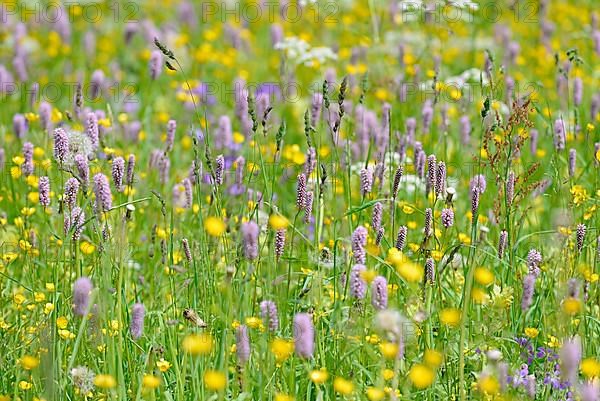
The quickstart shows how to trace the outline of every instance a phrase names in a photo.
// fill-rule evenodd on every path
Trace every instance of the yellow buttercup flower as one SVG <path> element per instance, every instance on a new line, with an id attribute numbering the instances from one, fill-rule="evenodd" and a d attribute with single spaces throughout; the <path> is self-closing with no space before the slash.
<path id="1" fill-rule="evenodd" d="M 397 358 L 399 353 L 399 345 L 395 343 L 389 342 L 383 342 L 380 346 L 381 351 L 384 358 L 392 360 Z"/>
<path id="2" fill-rule="evenodd" d="M 564 312 L 568 314 L 569 315 L 574 315 L 580 312 L 582 307 L 581 302 L 579 299 L 571 297 L 565 299 L 562 306 Z"/>
<path id="3" fill-rule="evenodd" d="M 415 387 L 419 389 L 423 389 L 428 387 L 434 382 L 435 374 L 433 370 L 426 366 L 421 364 L 416 364 L 412 366 L 409 372 L 409 378 Z"/>
<path id="4" fill-rule="evenodd" d="M 227 378 L 225 374 L 219 371 L 213 370 L 207 370 L 204 374 L 204 383 L 208 389 L 215 391 L 219 391 L 224 389 L 227 384 Z"/>
<path id="5" fill-rule="evenodd" d="M 226 226 L 224 222 L 220 219 L 216 217 L 212 216 L 205 219 L 204 224 L 204 228 L 208 235 L 215 237 L 220 237 L 226 231 Z"/>
<path id="6" fill-rule="evenodd" d="M 585 358 L 581 363 L 580 369 L 584 376 L 588 378 L 600 377 L 600 363 L 597 359 L 593 358 Z"/>
<path id="7" fill-rule="evenodd" d="M 376 388 L 372 387 L 369 387 L 366 391 L 367 398 L 371 401 L 378 401 L 382 400 L 385 396 L 385 392 L 383 390 Z"/>
<path id="8" fill-rule="evenodd" d="M 275 230 L 284 229 L 288 227 L 289 223 L 289 221 L 283 216 L 275 214 L 274 214 L 270 216 L 269 221 L 269 226 Z"/>
<path id="9" fill-rule="evenodd" d="M 94 382 L 95 386 L 96 386 L 102 389 L 108 389 L 116 387 L 116 381 L 114 377 L 110 375 L 106 374 L 100 374 L 95 376 Z"/>
<path id="10" fill-rule="evenodd" d="M 39 359 L 33 356 L 26 355 L 21 358 L 20 362 L 22 367 L 27 370 L 31 370 L 34 369 L 39 366 Z"/>
<path id="11" fill-rule="evenodd" d="M 275 338 L 271 343 L 270 347 L 271 351 L 274 355 L 278 363 L 280 363 L 284 361 L 290 357 L 294 350 L 294 342 L 279 338 Z"/>
<path id="12" fill-rule="evenodd" d="M 430 367 L 434 369 L 436 369 L 440 366 L 443 361 L 443 354 L 433 349 L 429 349 L 425 351 L 423 359 L 425 364 Z"/>
<path id="13" fill-rule="evenodd" d="M 314 382 L 316 384 L 322 384 L 328 380 L 329 376 L 328 372 L 324 369 L 319 369 L 321 370 L 314 370 L 310 372 L 309 376 L 310 380 Z"/>
<path id="14" fill-rule="evenodd" d="M 192 355 L 205 355 L 211 352 L 213 345 L 213 341 L 212 337 L 208 334 L 202 333 L 204 334 L 191 334 L 187 336 L 183 339 L 182 346 L 184 351 Z"/>
<path id="15" fill-rule="evenodd" d="M 147 389 L 155 389 L 155 388 L 159 387 L 160 383 L 161 382 L 159 377 L 152 375 L 144 375 L 142 382 L 142 386 Z"/>
<path id="16" fill-rule="evenodd" d="M 479 380 L 477 384 L 480 391 L 486 394 L 494 395 L 498 393 L 500 389 L 500 385 L 497 379 L 491 376 L 487 375 L 482 375 Z"/>
<path id="17" fill-rule="evenodd" d="M 460 323 L 461 315 L 460 311 L 455 308 L 445 308 L 440 313 L 440 321 L 444 324 L 451 327 L 456 327 Z"/>
<path id="18" fill-rule="evenodd" d="M 162 358 L 156 362 L 156 365 L 159 370 L 164 373 L 165 372 L 169 370 L 171 366 L 172 366 L 170 362 L 167 361 L 163 358 Z"/>
<path id="19" fill-rule="evenodd" d="M 529 327 L 524 330 L 526 336 L 530 338 L 536 338 L 538 335 L 539 333 L 539 329 Z"/>
<path id="20" fill-rule="evenodd" d="M 340 377 L 336 377 L 334 380 L 333 385 L 335 391 L 345 396 L 347 396 L 351 394 L 354 390 L 354 384 L 350 381 L 346 379 Z"/>
<path id="21" fill-rule="evenodd" d="M 483 286 L 487 286 L 493 283 L 494 279 L 494 274 L 488 269 L 484 267 L 479 267 L 475 269 L 474 274 L 474 280 L 478 283 Z"/>

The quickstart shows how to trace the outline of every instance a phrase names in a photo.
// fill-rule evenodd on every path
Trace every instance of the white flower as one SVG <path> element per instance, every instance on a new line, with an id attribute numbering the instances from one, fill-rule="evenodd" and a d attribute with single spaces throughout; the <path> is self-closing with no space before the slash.
<path id="1" fill-rule="evenodd" d="M 316 62 L 322 64 L 329 60 L 333 60 L 337 59 L 337 55 L 328 47 L 313 47 L 305 41 L 299 38 L 293 36 L 291 37 L 287 37 L 281 42 L 275 43 L 275 49 L 282 51 L 290 62 L 296 66 L 302 64 L 308 66 L 312 66 Z"/>

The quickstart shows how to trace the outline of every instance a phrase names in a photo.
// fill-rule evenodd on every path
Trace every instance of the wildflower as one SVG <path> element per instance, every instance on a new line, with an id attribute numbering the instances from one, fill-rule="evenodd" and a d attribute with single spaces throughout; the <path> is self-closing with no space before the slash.
<path id="1" fill-rule="evenodd" d="M 21 166 L 21 170 L 24 176 L 28 176 L 32 174 L 34 169 L 33 158 L 33 152 L 34 148 L 33 144 L 29 142 L 25 142 L 23 145 L 23 158 L 24 160 Z"/>
<path id="2" fill-rule="evenodd" d="M 63 128 L 56 128 L 54 131 L 54 158 L 61 164 L 65 162 L 69 148 L 69 144 L 67 135 Z"/>
<path id="3" fill-rule="evenodd" d="M 484 267 L 479 267 L 475 269 L 474 274 L 474 278 L 476 282 L 483 286 L 488 286 L 493 283 L 494 279 L 494 274 L 488 269 Z"/>
<path id="4" fill-rule="evenodd" d="M 362 277 L 362 273 L 366 271 L 366 267 L 361 264 L 355 264 L 351 270 L 350 275 L 350 294 L 354 297 L 360 299 L 364 298 L 366 294 L 366 284 Z"/>
<path id="5" fill-rule="evenodd" d="M 306 175 L 302 174 L 299 174 L 297 180 L 296 206 L 299 210 L 303 210 L 305 206 L 306 202 L 306 186 L 307 180 Z"/>
<path id="6" fill-rule="evenodd" d="M 99 145 L 99 137 L 98 118 L 94 112 L 90 112 L 87 116 L 87 122 L 86 135 L 90 143 L 93 150 L 97 149 Z"/>
<path id="7" fill-rule="evenodd" d="M 487 188 L 487 184 L 485 176 L 481 174 L 474 176 L 470 181 L 470 191 L 472 194 L 475 190 L 479 192 L 479 194 L 483 194 Z"/>
<path id="8" fill-rule="evenodd" d="M 112 173 L 113 183 L 118 192 L 122 192 L 124 188 L 123 184 L 123 180 L 125 167 L 125 160 L 121 157 L 116 157 L 112 163 Z"/>
<path id="9" fill-rule="evenodd" d="M 162 358 L 156 362 L 156 365 L 159 370 L 164 373 L 165 372 L 169 370 L 172 365 L 170 365 L 172 364 Z"/>
<path id="10" fill-rule="evenodd" d="M 578 299 L 573 297 L 569 297 L 564 300 L 562 305 L 563 311 L 569 315 L 573 316 L 580 312 L 581 308 L 581 301 Z"/>
<path id="11" fill-rule="evenodd" d="M 581 359 L 581 340 L 577 335 L 575 337 L 565 340 L 560 350 L 561 372 L 563 379 L 567 380 L 571 383 L 576 383 L 577 372 Z"/>
<path id="12" fill-rule="evenodd" d="M 172 150 L 175 138 L 176 125 L 177 125 L 175 120 L 169 120 L 167 124 L 166 145 L 166 152 L 170 152 Z"/>
<path id="13" fill-rule="evenodd" d="M 395 175 L 394 173 L 394 178 L 392 190 L 392 199 L 396 199 L 399 187 L 400 181 L 402 177 L 403 173 L 403 169 L 401 165 L 396 170 Z"/>
<path id="14" fill-rule="evenodd" d="M 383 206 L 381 202 L 376 202 L 374 206 L 373 207 L 372 220 L 372 224 L 373 230 L 377 232 L 381 228 L 382 214 Z"/>
<path id="15" fill-rule="evenodd" d="M 441 212 L 441 219 L 442 225 L 446 228 L 450 228 L 454 223 L 454 213 L 452 209 L 450 208 L 443 208 Z"/>
<path id="16" fill-rule="evenodd" d="M 534 294 L 536 277 L 532 274 L 528 274 L 524 279 L 523 286 L 523 292 L 521 305 L 522 311 L 526 311 L 530 308 L 533 301 L 533 296 Z"/>
<path id="17" fill-rule="evenodd" d="M 314 195 L 312 191 L 307 191 L 304 199 L 305 203 L 303 208 L 304 210 L 304 222 L 308 225 L 312 216 L 313 201 L 313 197 Z"/>
<path id="18" fill-rule="evenodd" d="M 600 363 L 597 359 L 593 358 L 585 358 L 581 363 L 580 367 L 582 374 L 588 378 L 595 378 L 600 376 Z"/>
<path id="19" fill-rule="evenodd" d="M 192 334 L 188 335 L 183 339 L 182 346 L 185 352 L 195 356 L 209 354 L 212 350 L 213 345 L 213 341 L 212 337 L 208 334 L 202 333 L 204 334 Z"/>
<path id="20" fill-rule="evenodd" d="M 94 176 L 94 190 L 96 198 L 96 207 L 98 212 L 105 212 L 109 211 L 112 207 L 112 197 L 109 185 L 108 179 L 103 173 L 99 173 Z"/>
<path id="21" fill-rule="evenodd" d="M 204 383 L 209 390 L 216 391 L 221 391 L 226 387 L 227 383 L 227 378 L 225 374 L 219 371 L 213 370 L 207 370 L 204 374 Z"/>
<path id="22" fill-rule="evenodd" d="M 145 310 L 144 305 L 140 303 L 136 303 L 132 308 L 131 317 L 130 330 L 131 338 L 138 339 L 142 336 L 144 327 L 144 322 Z"/>
<path id="23" fill-rule="evenodd" d="M 310 147 L 307 152 L 306 157 L 306 161 L 304 165 L 304 174 L 306 177 L 310 177 L 316 166 L 317 161 L 316 158 L 316 151 L 314 147 Z"/>
<path id="24" fill-rule="evenodd" d="M 438 161 L 437 168 L 435 180 L 435 185 L 434 187 L 436 196 L 441 196 L 445 192 L 446 188 L 446 164 L 442 161 Z"/>
<path id="25" fill-rule="evenodd" d="M 215 171 L 215 181 L 217 185 L 222 185 L 224 180 L 224 171 L 225 165 L 224 156 L 219 154 L 216 158 L 215 163 L 216 164 Z"/>
<path id="26" fill-rule="evenodd" d="M 508 234 L 506 230 L 502 230 L 500 234 L 498 246 L 498 256 L 501 260 L 503 256 L 504 255 L 507 244 L 508 236 Z"/>
<path id="27" fill-rule="evenodd" d="M 311 316 L 305 313 L 298 313 L 294 318 L 294 324 L 293 328 L 296 354 L 302 358 L 311 358 L 314 351 L 314 329 Z"/>
<path id="28" fill-rule="evenodd" d="M 328 380 L 329 376 L 328 372 L 323 368 L 323 369 L 311 371 L 309 375 L 311 381 L 316 384 L 322 384 L 326 382 Z"/>
<path id="29" fill-rule="evenodd" d="M 280 338 L 275 338 L 272 342 L 270 346 L 271 351 L 274 355 L 278 363 L 282 362 L 289 358 L 289 356 L 293 353 L 294 349 L 294 343 Z"/>
<path id="30" fill-rule="evenodd" d="M 431 368 L 436 369 L 440 366 L 443 361 L 443 356 L 440 352 L 433 349 L 427 349 L 424 354 L 423 359 L 425 364 Z"/>
<path id="31" fill-rule="evenodd" d="M 380 346 L 381 351 L 384 358 L 391 360 L 399 358 L 401 356 L 400 352 L 400 348 L 398 344 L 391 342 L 383 342 Z"/>
<path id="32" fill-rule="evenodd" d="M 278 321 L 277 305 L 273 301 L 265 300 L 260 303 L 261 316 L 264 321 L 268 322 L 268 326 L 270 331 L 276 331 L 278 328 L 279 319 Z"/>
<path id="33" fill-rule="evenodd" d="M 95 376 L 94 381 L 94 385 L 102 389 L 110 389 L 116 387 L 116 381 L 114 377 L 110 375 L 106 374 L 100 374 Z"/>
<path id="34" fill-rule="evenodd" d="M 366 254 L 365 249 L 367 238 L 367 231 L 365 227 L 359 225 L 355 230 L 352 235 L 352 249 L 354 258 L 357 264 L 362 264 L 363 266 L 366 262 Z"/>
<path id="35" fill-rule="evenodd" d="M 455 308 L 446 308 L 441 311 L 439 317 L 441 322 L 446 325 L 452 327 L 457 327 L 460 322 L 461 318 L 461 314 L 459 310 Z"/>
<path id="36" fill-rule="evenodd" d="M 135 155 L 131 154 L 128 157 L 127 167 L 126 176 L 126 184 L 130 186 L 133 184 L 134 177 L 135 161 Z"/>
<path id="37" fill-rule="evenodd" d="M 569 150 L 568 169 L 569 175 L 570 177 L 574 177 L 576 170 L 576 154 L 577 154 L 575 149 L 571 149 Z"/>
<path id="38" fill-rule="evenodd" d="M 435 282 L 435 263 L 433 259 L 434 258 L 428 258 L 426 259 L 425 268 L 425 279 L 426 283 L 430 284 L 434 284 Z"/>
<path id="39" fill-rule="evenodd" d="M 284 229 L 279 229 L 276 231 L 274 245 L 276 258 L 279 260 L 283 254 L 284 250 L 286 235 L 286 230 Z"/>
<path id="40" fill-rule="evenodd" d="M 220 237 L 226 231 L 226 226 L 224 222 L 220 219 L 216 217 L 211 216 L 204 220 L 204 228 L 208 235 L 215 237 Z"/>
<path id="41" fill-rule="evenodd" d="M 95 378 L 96 376 L 94 372 L 88 368 L 84 366 L 79 366 L 72 369 L 70 373 L 73 384 L 82 394 L 86 394 L 93 390 Z"/>
<path id="42" fill-rule="evenodd" d="M 277 214 L 274 214 L 269 217 L 269 226 L 275 230 L 278 230 L 287 228 L 289 224 L 289 222 L 286 218 L 282 216 Z"/>
<path id="43" fill-rule="evenodd" d="M 436 176 L 437 173 L 436 156 L 432 154 L 427 157 L 427 174 L 426 189 L 426 193 L 429 194 L 430 192 L 435 190 Z"/>
<path id="44" fill-rule="evenodd" d="M 90 294 L 93 288 L 92 282 L 89 278 L 85 277 L 81 277 L 76 280 L 73 286 L 73 310 L 76 315 L 83 316 L 87 314 L 88 312 L 90 298 Z"/>
<path id="45" fill-rule="evenodd" d="M 249 360 L 251 350 L 250 349 L 250 343 L 247 326 L 243 325 L 239 325 L 236 330 L 236 352 L 238 360 L 242 365 Z"/>
<path id="46" fill-rule="evenodd" d="M 369 193 L 370 193 L 372 189 L 373 179 L 373 172 L 371 168 L 367 168 L 363 168 L 360 170 L 361 192 L 362 196 L 364 196 Z"/>
<path id="47" fill-rule="evenodd" d="M 72 229 L 73 231 L 72 238 L 74 242 L 79 240 L 84 228 L 85 218 L 85 213 L 81 208 L 76 206 L 72 209 L 70 217 L 68 221 L 69 225 L 68 230 Z M 65 225 L 67 222 L 67 215 L 65 215 Z"/>
<path id="48" fill-rule="evenodd" d="M 479 188 L 478 190 L 477 187 L 471 192 L 471 206 L 472 220 L 473 224 L 477 221 L 478 215 L 479 205 L 480 199 L 480 195 Z"/>
<path id="49" fill-rule="evenodd" d="M 407 227 L 405 226 L 400 226 L 397 237 L 395 247 L 397 250 L 402 251 L 404 248 L 406 244 L 407 231 Z"/>
<path id="50" fill-rule="evenodd" d="M 482 374 L 478 380 L 477 384 L 479 391 L 483 393 L 492 395 L 497 394 L 500 390 L 500 384 L 496 378 L 488 374 Z"/>
<path id="51" fill-rule="evenodd" d="M 39 199 L 40 205 L 44 207 L 45 208 L 49 206 L 50 204 L 50 182 L 48 177 L 47 176 L 43 176 L 39 178 L 38 190 L 39 192 Z"/>
<path id="52" fill-rule="evenodd" d="M 420 364 L 416 364 L 411 367 L 408 375 L 410 380 L 416 388 L 421 389 L 427 388 L 433 383 L 435 376 L 434 371 L 424 365 Z"/>
<path id="53" fill-rule="evenodd" d="M 564 123 L 562 119 L 556 119 L 554 125 L 554 146 L 557 151 L 564 150 L 565 146 L 566 139 L 566 135 Z"/>
<path id="54" fill-rule="evenodd" d="M 152 80 L 156 80 L 159 77 L 162 70 L 163 56 L 159 50 L 153 50 L 149 62 L 149 66 L 150 76 Z"/>
<path id="55" fill-rule="evenodd" d="M 20 360 L 21 365 L 24 369 L 29 370 L 36 369 L 39 365 L 39 359 L 33 356 L 28 355 L 24 355 Z"/>
<path id="56" fill-rule="evenodd" d="M 65 188 L 63 198 L 64 202 L 70 210 L 75 206 L 77 200 L 77 196 L 79 189 L 79 182 L 76 178 L 70 177 L 65 184 Z"/>
<path id="57" fill-rule="evenodd" d="M 155 389 L 159 387 L 161 381 L 159 377 L 153 375 L 149 375 L 147 374 L 143 376 L 142 382 L 142 386 L 147 389 Z"/>
<path id="58" fill-rule="evenodd" d="M 535 338 L 538 336 L 539 332 L 539 330 L 535 328 L 527 327 L 529 328 L 525 328 L 525 335 L 530 338 Z"/>
<path id="59" fill-rule="evenodd" d="M 74 156 L 74 162 L 80 179 L 85 189 L 89 183 L 89 167 L 87 157 L 82 155 L 78 154 Z"/>
<path id="60" fill-rule="evenodd" d="M 371 302 L 373 306 L 376 310 L 382 310 L 386 308 L 388 303 L 388 298 L 387 281 L 385 277 L 381 276 L 376 276 L 372 283 L 372 289 Z"/>
<path id="61" fill-rule="evenodd" d="M 402 278 L 408 282 L 419 282 L 423 278 L 424 272 L 423 267 L 407 259 L 403 258 L 403 260 L 396 265 L 396 269 L 399 274 Z"/>
<path id="62" fill-rule="evenodd" d="M 259 228 L 256 222 L 250 221 L 242 224 L 241 229 L 244 247 L 244 253 L 245 257 L 251 260 L 258 258 L 258 238 Z"/>
<path id="63" fill-rule="evenodd" d="M 385 398 L 385 393 L 383 390 L 373 387 L 368 387 L 366 391 L 367 398 L 371 401 L 379 401 Z"/>
<path id="64" fill-rule="evenodd" d="M 335 391 L 340 394 L 347 396 L 351 394 L 354 390 L 354 384 L 350 381 L 341 377 L 336 377 L 333 382 L 333 386 Z"/>

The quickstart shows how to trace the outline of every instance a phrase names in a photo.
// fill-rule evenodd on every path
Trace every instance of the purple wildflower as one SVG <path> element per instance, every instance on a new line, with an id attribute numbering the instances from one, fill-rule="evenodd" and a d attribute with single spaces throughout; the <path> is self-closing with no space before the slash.
<path id="1" fill-rule="evenodd" d="M 297 355 L 302 358 L 311 358 L 314 351 L 314 328 L 311 316 L 305 313 L 297 313 L 294 318 L 294 323 L 293 330 L 294 334 L 295 350 Z"/>
<path id="2" fill-rule="evenodd" d="M 568 172 L 570 177 L 574 177 L 576 170 L 576 162 L 577 154 L 576 149 L 570 149 L 569 151 L 568 166 Z"/>
<path id="3" fill-rule="evenodd" d="M 402 251 L 404 248 L 406 244 L 407 230 L 408 230 L 406 226 L 400 226 L 397 237 L 395 246 L 398 250 Z"/>
<path id="4" fill-rule="evenodd" d="M 123 179 L 125 167 L 125 160 L 121 157 L 116 157 L 112 163 L 112 173 L 113 183 L 118 192 L 122 192 L 124 188 L 123 183 Z"/>
<path id="5" fill-rule="evenodd" d="M 260 303 L 260 311 L 263 321 L 267 322 L 270 331 L 273 332 L 277 330 L 279 325 L 277 306 L 273 301 L 265 300 Z"/>
<path id="6" fill-rule="evenodd" d="M 579 107 L 581 104 L 583 96 L 583 83 L 582 78 L 578 76 L 574 78 L 573 85 L 573 100 L 575 107 Z"/>
<path id="7" fill-rule="evenodd" d="M 475 191 L 476 188 L 480 194 L 482 194 L 486 191 L 487 185 L 485 176 L 481 174 L 478 174 L 471 179 L 470 184 L 470 191 L 471 193 Z"/>
<path id="8" fill-rule="evenodd" d="M 352 249 L 354 257 L 356 263 L 364 265 L 366 262 L 366 255 L 365 248 L 367 240 L 367 229 L 362 226 L 358 226 L 355 230 L 352 235 Z"/>
<path id="9" fill-rule="evenodd" d="M 40 205 L 45 208 L 50 205 L 50 181 L 47 176 L 43 176 L 39 178 L 38 186 L 39 198 Z"/>
<path id="10" fill-rule="evenodd" d="M 25 135 L 27 131 L 27 121 L 24 115 L 20 114 L 15 114 L 13 117 L 13 130 L 18 139 L 22 139 Z"/>
<path id="11" fill-rule="evenodd" d="M 246 363 L 249 360 L 251 351 L 250 346 L 250 341 L 247 326 L 243 325 L 239 325 L 236 330 L 236 354 L 239 362 L 242 364 Z"/>
<path id="12" fill-rule="evenodd" d="M 22 150 L 23 154 L 24 162 L 21 167 L 23 174 L 26 176 L 33 174 L 34 169 L 33 158 L 33 154 L 34 148 L 33 144 L 29 142 L 24 142 Z"/>
<path id="13" fill-rule="evenodd" d="M 80 185 L 78 180 L 76 178 L 70 177 L 65 184 L 64 191 L 63 200 L 66 205 L 71 209 L 75 206 Z"/>
<path id="14" fill-rule="evenodd" d="M 84 228 L 85 218 L 85 213 L 80 207 L 76 206 L 71 210 L 71 215 L 69 220 L 70 224 L 70 228 L 68 228 L 73 230 L 72 239 L 74 242 L 79 240 Z M 68 217 L 65 213 L 65 219 Z"/>
<path id="15" fill-rule="evenodd" d="M 433 213 L 431 208 L 427 208 L 425 211 L 424 230 L 423 229 L 425 238 L 429 238 L 433 233 Z"/>
<path id="16" fill-rule="evenodd" d="M 167 124 L 166 141 L 166 152 L 170 152 L 173 148 L 173 146 L 175 138 L 176 127 L 177 125 L 175 120 L 169 120 Z"/>
<path id="17" fill-rule="evenodd" d="M 307 179 L 305 174 L 299 174 L 297 180 L 296 204 L 296 205 L 299 210 L 303 210 L 306 202 L 305 203 L 306 195 L 306 189 Z"/>
<path id="18" fill-rule="evenodd" d="M 435 193 L 437 196 L 441 196 L 445 191 L 446 187 L 446 166 L 444 162 L 443 161 L 439 161 L 437 165 L 436 177 L 435 182 Z"/>
<path id="19" fill-rule="evenodd" d="M 362 277 L 362 273 L 366 271 L 366 267 L 362 264 L 357 264 L 352 267 L 350 274 L 349 289 L 351 296 L 355 298 L 362 299 L 366 296 L 367 285 Z"/>
<path id="20" fill-rule="evenodd" d="M 453 208 L 443 208 L 441 212 L 441 220 L 442 224 L 445 228 L 449 228 L 453 225 L 454 221 L 454 213 L 452 209 Z"/>
<path id="21" fill-rule="evenodd" d="M 67 135 L 63 128 L 58 127 L 54 131 L 54 156 L 57 161 L 62 164 L 66 159 L 69 148 L 69 144 Z"/>
<path id="22" fill-rule="evenodd" d="M 244 253 L 245 257 L 251 260 L 258 258 L 258 242 L 259 228 L 257 223 L 253 221 L 249 221 L 242 224 L 241 229 L 242 236 L 244 249 Z"/>
<path id="23" fill-rule="evenodd" d="M 92 281 L 87 277 L 81 277 L 76 280 L 73 286 L 73 296 L 72 301 L 74 314 L 80 316 L 85 316 L 88 312 L 90 298 L 90 294 L 93 289 Z"/>
<path id="24" fill-rule="evenodd" d="M 192 257 L 191 249 L 189 244 L 189 240 L 187 238 L 183 238 L 182 240 L 182 244 L 185 256 L 188 263 L 192 263 L 193 260 Z"/>
<path id="25" fill-rule="evenodd" d="M 215 172 L 215 180 L 217 185 L 222 185 L 224 181 L 224 173 L 225 163 L 224 156 L 222 155 L 218 155 L 215 161 L 216 165 Z"/>
<path id="26" fill-rule="evenodd" d="M 384 276 L 376 276 L 372 283 L 372 289 L 371 302 L 373 307 L 377 310 L 382 310 L 387 308 L 388 302 L 388 298 L 387 281 Z"/>
<path id="27" fill-rule="evenodd" d="M 275 234 L 274 246 L 276 259 L 279 260 L 283 254 L 284 250 L 286 235 L 286 230 L 282 228 L 283 229 L 278 229 Z"/>
<path id="28" fill-rule="evenodd" d="M 133 184 L 134 177 L 135 161 L 135 155 L 131 153 L 128 157 L 127 167 L 126 176 L 126 184 L 130 186 Z"/>
<path id="29" fill-rule="evenodd" d="M 554 125 L 554 146 L 557 151 L 564 150 L 565 146 L 566 139 L 566 135 L 564 123 L 562 119 L 556 119 Z"/>
<path id="30" fill-rule="evenodd" d="M 575 383 L 577 378 L 578 370 L 581 359 L 581 339 L 576 335 L 575 337 L 565 340 L 560 350 L 561 372 L 562 378 L 570 383 Z"/>
<path id="31" fill-rule="evenodd" d="M 98 119 L 95 113 L 91 112 L 87 116 L 87 126 L 86 133 L 94 150 L 98 149 L 99 143 L 99 136 Z"/>
<path id="32" fill-rule="evenodd" d="M 381 202 L 377 202 L 373 207 L 372 220 L 372 227 L 375 232 L 378 232 L 381 227 L 383 206 Z"/>
<path id="33" fill-rule="evenodd" d="M 144 327 L 145 308 L 142 303 L 137 303 L 132 306 L 130 329 L 130 333 L 133 339 L 138 339 L 142 336 Z"/>
<path id="34" fill-rule="evenodd" d="M 108 179 L 105 175 L 101 173 L 97 173 L 93 178 L 94 182 L 94 191 L 96 198 L 96 210 L 99 212 L 105 212 L 109 211 L 112 207 L 112 197 Z"/>
<path id="35" fill-rule="evenodd" d="M 435 283 L 435 263 L 433 259 L 434 258 L 427 258 L 425 264 L 425 279 L 426 283 L 433 284 Z"/>
<path id="36" fill-rule="evenodd" d="M 396 171 L 394 177 L 392 192 L 392 197 L 395 199 L 397 196 L 398 191 L 400 182 L 401 179 L 403 174 L 403 170 L 402 166 L 399 166 Z"/>
<path id="37" fill-rule="evenodd" d="M 311 174 L 314 170 L 316 166 L 317 162 L 316 155 L 316 151 L 314 147 L 310 147 L 307 152 L 306 156 L 306 160 L 304 166 L 304 173 L 306 177 L 310 177 Z"/>
<path id="38" fill-rule="evenodd" d="M 371 168 L 363 168 L 360 170 L 360 174 L 361 192 L 362 196 L 366 196 L 366 194 L 370 193 L 372 189 L 373 179 L 373 172 Z"/>
<path id="39" fill-rule="evenodd" d="M 192 186 L 191 181 L 187 177 L 183 179 L 182 184 L 184 188 L 185 200 L 185 208 L 189 209 L 190 208 L 191 208 L 193 203 Z"/>
<path id="40" fill-rule="evenodd" d="M 313 201 L 313 197 L 314 195 L 312 191 L 307 191 L 309 192 L 306 192 L 304 208 L 304 223 L 309 224 L 312 215 Z"/>
<path id="41" fill-rule="evenodd" d="M 426 189 L 426 193 L 428 194 L 435 189 L 436 178 L 437 170 L 436 160 L 436 156 L 432 154 L 427 157 L 427 174 Z"/>
<path id="42" fill-rule="evenodd" d="M 159 50 L 153 50 L 149 62 L 149 66 L 150 76 L 152 80 L 156 80 L 160 75 L 162 68 L 163 56 Z"/>
<path id="43" fill-rule="evenodd" d="M 75 165 L 78 172 L 79 177 L 85 189 L 89 184 L 89 169 L 88 160 L 84 155 L 77 154 L 74 158 Z"/>
<path id="44" fill-rule="evenodd" d="M 533 301 L 533 298 L 535 287 L 536 276 L 530 273 L 531 274 L 526 275 L 523 282 L 523 292 L 521 305 L 522 311 L 526 311 L 530 308 Z"/>

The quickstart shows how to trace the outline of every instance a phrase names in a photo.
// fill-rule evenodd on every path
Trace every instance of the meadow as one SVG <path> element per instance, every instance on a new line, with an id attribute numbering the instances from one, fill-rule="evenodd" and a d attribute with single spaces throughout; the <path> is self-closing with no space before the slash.
<path id="1" fill-rule="evenodd" d="M 600 10 L 595 0 L 467 1 L 374 0 L 104 1 L 49 2 L 35 0 L 0 2 L 0 401 L 24 400 L 299 400 L 600 400 L 600 214 Z"/>

